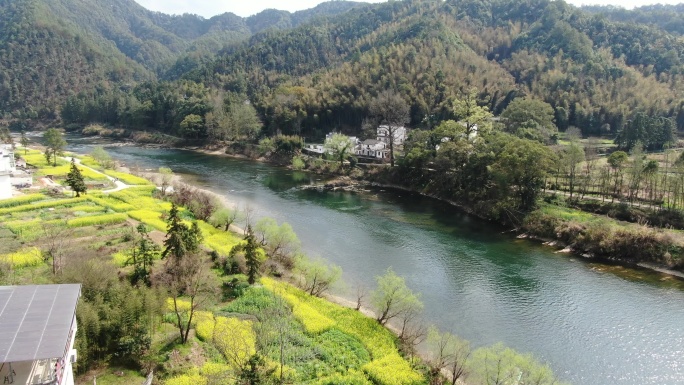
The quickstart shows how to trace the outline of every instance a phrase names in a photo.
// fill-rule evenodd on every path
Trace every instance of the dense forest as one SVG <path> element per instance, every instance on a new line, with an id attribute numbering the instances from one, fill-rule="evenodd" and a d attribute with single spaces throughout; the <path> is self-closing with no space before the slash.
<path id="1" fill-rule="evenodd" d="M 245 19 L 229 13 L 206 19 L 190 14 L 172 16 L 146 10 L 132 0 L 101 1 L 45 0 L 0 0 L 0 116 L 6 120 L 31 119 L 35 122 L 53 121 L 58 118 L 63 103 L 69 95 L 82 93 L 89 96 L 112 92 L 128 93 L 131 88 L 140 82 L 161 80 L 170 77 L 177 77 L 211 59 L 215 53 L 227 46 L 238 43 L 263 30 L 295 27 L 316 17 L 344 12 L 358 4 L 353 2 L 339 1 L 322 4 L 313 9 L 292 13 L 268 10 Z"/>
<path id="2" fill-rule="evenodd" d="M 228 13 L 207 19 L 192 15 L 170 16 L 145 10 L 131 0 L 85 3 L 72 1 L 0 1 L 0 68 L 1 111 L 5 119 L 64 120 L 65 124 L 96 121 L 133 128 L 156 129 L 183 137 L 180 123 L 190 114 L 199 116 L 203 124 L 208 124 L 207 114 L 223 114 L 219 98 L 250 100 L 269 133 L 299 134 L 315 138 L 333 129 L 359 134 L 371 99 L 386 88 L 398 91 L 410 104 L 410 126 L 428 128 L 440 121 L 454 117 L 449 106 L 472 86 L 479 90 L 478 101 L 498 116 L 515 97 L 533 96 L 552 105 L 556 124 L 561 131 L 575 125 L 585 134 L 617 135 L 639 112 L 654 118 L 672 118 L 678 130 L 684 130 L 684 40 L 677 26 L 682 7 L 645 7 L 630 11 L 607 7 L 576 8 L 561 1 L 537 0 L 523 1 L 500 0 L 400 1 L 374 5 L 335 1 L 296 13 L 268 10 L 245 19 Z M 190 85 L 206 89 L 201 110 L 190 112 L 185 106 L 171 112 L 174 122 L 155 123 L 138 117 L 168 90 Z M 66 106 L 78 99 L 89 106 L 76 117 Z M 140 97 L 140 87 L 161 90 L 159 95 Z M 111 100 L 116 100 L 114 113 L 102 114 L 102 109 L 112 109 Z M 188 136 L 202 137 L 193 131 Z"/>

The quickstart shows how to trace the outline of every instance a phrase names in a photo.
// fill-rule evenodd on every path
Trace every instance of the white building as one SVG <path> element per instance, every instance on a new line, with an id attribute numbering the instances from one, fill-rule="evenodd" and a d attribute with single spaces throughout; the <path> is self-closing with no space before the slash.
<path id="1" fill-rule="evenodd" d="M 76 307 L 81 291 L 81 284 L 57 285 L 0 286 L 0 380 L 2 384 L 25 385 L 74 385 L 74 377 L 72 364 L 76 361 L 77 354 L 74 345 L 77 328 L 76 315 Z"/>
<path id="2" fill-rule="evenodd" d="M 12 193 L 11 176 L 16 170 L 14 156 L 11 145 L 0 145 L 0 199 L 12 198 Z"/>
<path id="3" fill-rule="evenodd" d="M 323 144 L 308 144 L 301 150 L 311 153 L 321 155 L 326 152 Z"/>
<path id="4" fill-rule="evenodd" d="M 358 144 L 355 148 L 355 154 L 358 156 L 375 158 L 380 159 L 389 158 L 389 150 L 386 144 L 380 140 L 368 139 Z"/>
<path id="5" fill-rule="evenodd" d="M 393 144 L 395 146 L 402 146 L 407 138 L 407 131 L 405 127 L 401 126 L 402 127 L 392 127 L 393 135 L 394 139 Z M 387 125 L 380 125 L 377 129 L 377 140 L 381 141 L 388 145 L 389 145 L 390 141 L 390 127 Z"/>
<path id="6" fill-rule="evenodd" d="M 332 152 L 325 148 L 325 144 L 306 144 L 302 150 L 311 154 L 321 155 L 327 152 L 327 153 L 332 154 Z M 347 137 L 354 147 L 358 146 L 360 141 L 357 137 L 352 136 Z M 334 132 L 331 132 L 326 135 L 325 143 L 332 139 L 333 135 L 338 134 Z"/>

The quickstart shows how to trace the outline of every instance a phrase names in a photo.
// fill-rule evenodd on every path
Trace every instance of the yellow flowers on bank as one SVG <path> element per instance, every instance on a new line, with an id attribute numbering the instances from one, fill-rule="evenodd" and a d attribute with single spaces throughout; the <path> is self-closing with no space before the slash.
<path id="1" fill-rule="evenodd" d="M 42 194 L 29 194 L 31 195 L 26 195 L 8 199 L 0 200 L 0 208 L 6 208 L 24 205 L 34 202 L 46 199 L 46 197 Z"/>
<path id="2" fill-rule="evenodd" d="M 373 319 L 365 316 L 357 311 L 339 306 L 323 299 L 311 296 L 296 288 L 291 285 L 268 278 L 262 278 L 261 282 L 265 288 L 282 297 L 292 308 L 293 315 L 304 327 L 308 334 L 334 327 L 345 333 L 358 339 L 371 355 L 372 361 L 364 365 L 361 369 L 375 384 L 386 385 L 415 385 L 424 384 L 424 377 L 412 368 L 408 362 L 399 355 L 394 336 L 391 332 L 380 325 Z M 321 382 L 325 384 L 336 382 Z"/>
<path id="3" fill-rule="evenodd" d="M 103 172 L 107 175 L 118 179 L 124 183 L 130 185 L 149 185 L 152 183 L 146 179 L 140 177 L 125 173 L 111 170 L 106 170 Z"/>
<path id="4" fill-rule="evenodd" d="M 363 370 L 374 383 L 386 385 L 417 385 L 424 384 L 424 380 L 422 376 L 413 369 L 406 360 L 401 357 L 396 351 L 380 359 L 374 360 L 363 366 Z"/>
<path id="5" fill-rule="evenodd" d="M 71 219 L 66 222 L 69 227 L 80 227 L 100 225 L 106 225 L 122 223 L 128 219 L 127 215 L 120 213 L 111 213 L 113 214 L 108 214 L 87 216 Z"/>
<path id="6" fill-rule="evenodd" d="M 30 248 L 22 249 L 16 252 L 10 254 L 0 255 L 0 263 L 5 263 L 10 265 L 14 268 L 18 268 L 36 266 L 40 265 L 44 262 L 41 251 L 35 247 Z"/>

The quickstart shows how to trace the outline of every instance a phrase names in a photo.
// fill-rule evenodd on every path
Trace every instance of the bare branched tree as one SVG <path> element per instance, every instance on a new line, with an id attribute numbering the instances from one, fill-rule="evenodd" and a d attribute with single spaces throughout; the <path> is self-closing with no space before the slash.
<path id="1" fill-rule="evenodd" d="M 45 223 L 41 224 L 41 227 L 43 235 L 43 250 L 47 259 L 52 261 L 52 270 L 53 274 L 57 274 L 65 264 L 64 258 L 73 238 L 73 229 L 67 226 L 66 221 L 62 221 L 58 223 Z"/>

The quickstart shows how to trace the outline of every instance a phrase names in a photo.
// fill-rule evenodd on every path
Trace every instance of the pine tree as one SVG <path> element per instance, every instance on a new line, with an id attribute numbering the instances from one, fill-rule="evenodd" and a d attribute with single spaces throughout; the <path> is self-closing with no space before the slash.
<path id="1" fill-rule="evenodd" d="M 180 220 L 178 209 L 176 205 L 173 203 L 167 221 L 168 226 L 166 239 L 164 241 L 164 250 L 162 254 L 162 258 L 165 258 L 169 255 L 178 260 L 182 258 L 187 252 L 186 242 L 185 241 L 189 230 L 185 224 Z"/>
<path id="2" fill-rule="evenodd" d="M 234 246 L 231 250 L 230 257 L 234 257 L 237 252 L 243 252 L 247 268 L 248 282 L 251 285 L 255 283 L 257 274 L 263 260 L 263 252 L 259 251 L 259 246 L 251 226 L 248 225 L 244 241 Z"/>
<path id="3" fill-rule="evenodd" d="M 66 177 L 66 184 L 76 193 L 76 197 L 80 197 L 80 193 L 86 193 L 87 189 L 85 184 L 84 179 L 80 171 L 76 165 L 74 157 L 72 158 L 70 170 Z"/>

